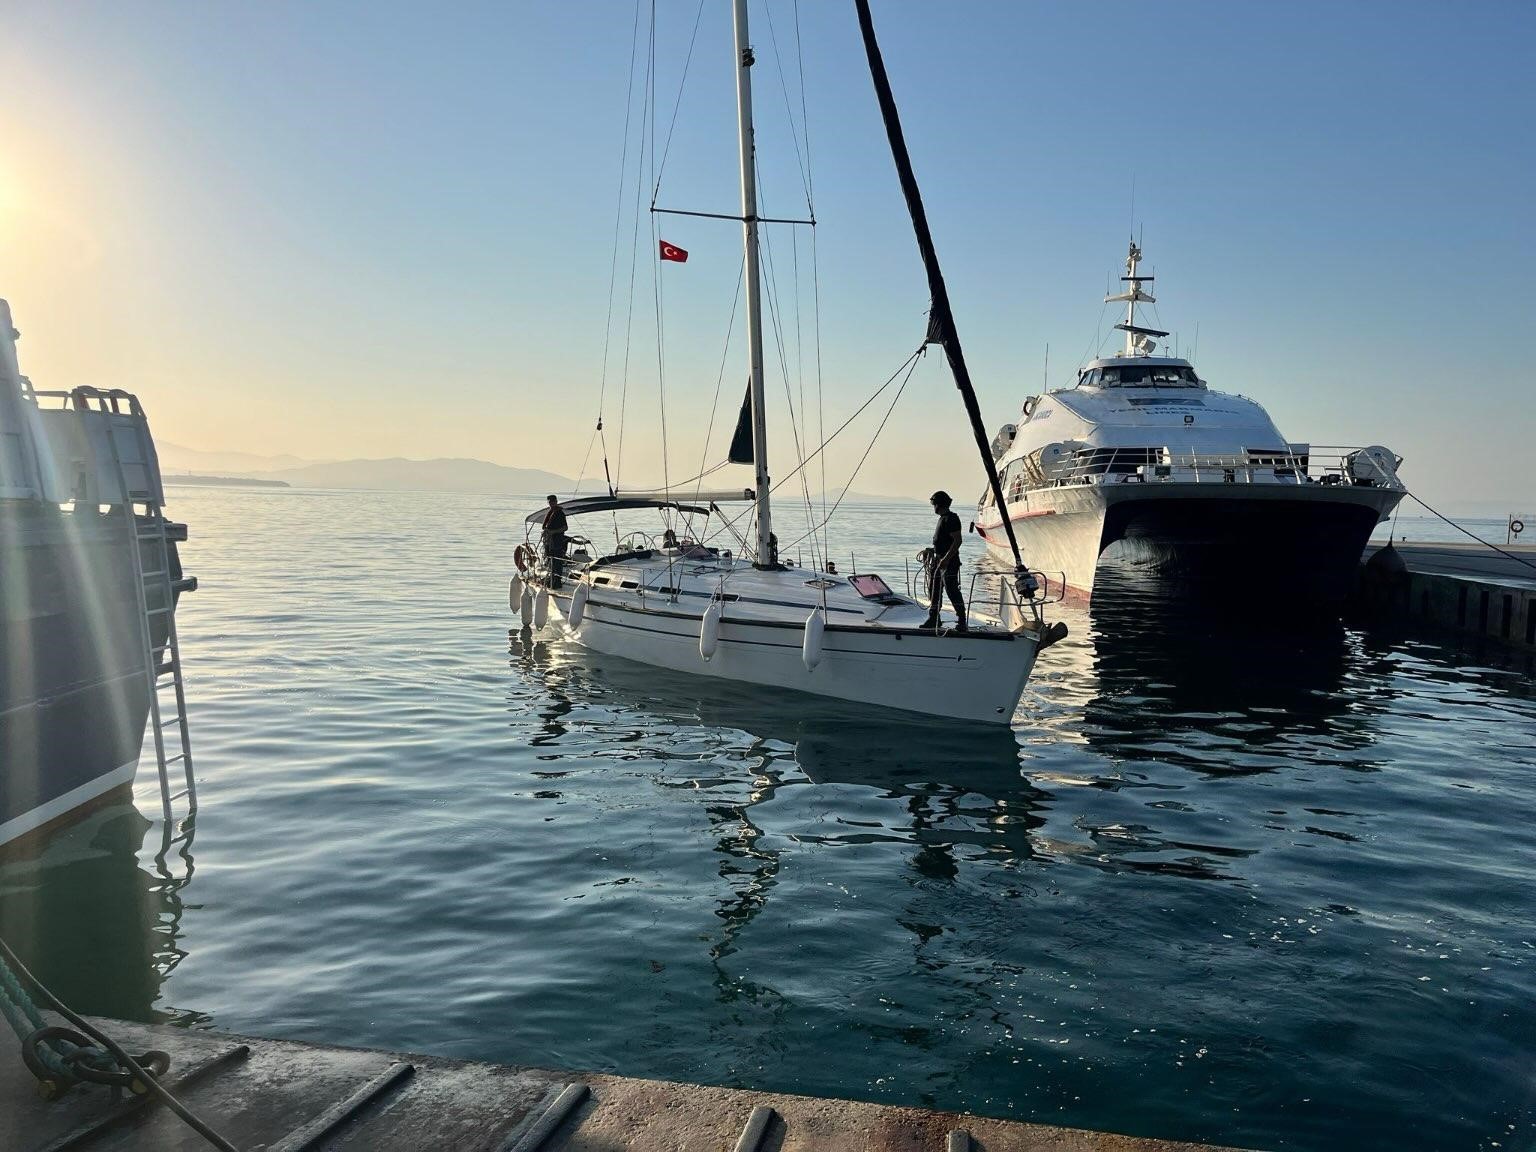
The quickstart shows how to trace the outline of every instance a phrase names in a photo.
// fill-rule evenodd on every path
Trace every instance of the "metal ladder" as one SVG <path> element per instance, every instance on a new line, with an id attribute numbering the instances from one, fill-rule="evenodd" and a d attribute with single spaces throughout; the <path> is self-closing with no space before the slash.
<path id="1" fill-rule="evenodd" d="M 126 401 L 138 452 L 136 463 L 143 468 L 145 487 L 132 488 L 112 419 L 106 422 L 108 442 L 119 487 L 133 564 L 145 677 L 148 690 L 150 727 L 155 748 L 165 831 L 164 852 L 173 843 L 192 834 L 186 824 L 173 836 L 173 802 L 186 797 L 188 818 L 196 812 L 197 804 L 183 676 L 175 618 L 175 593 L 172 580 L 170 537 L 149 467 L 154 455 L 145 417 L 136 397 L 118 390 L 108 393 L 79 389 L 77 404 L 84 404 L 91 395 L 101 399 L 107 416 L 124 416 L 119 403 Z M 182 765 L 185 788 L 173 794 L 168 769 L 178 762 Z M 174 689 L 174 715 L 167 719 L 161 707 L 161 691 L 168 685 Z M 156 617 L 165 617 L 165 641 L 157 645 L 154 641 Z M 168 726 L 173 726 L 178 750 L 168 757 Z M 152 556 L 150 568 L 145 567 L 146 544 Z M 134 508 L 140 503 L 146 509 L 141 517 Z"/>

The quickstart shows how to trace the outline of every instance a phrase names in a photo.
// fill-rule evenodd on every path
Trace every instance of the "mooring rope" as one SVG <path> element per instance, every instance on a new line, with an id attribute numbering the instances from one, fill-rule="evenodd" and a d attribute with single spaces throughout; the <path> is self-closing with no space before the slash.
<path id="1" fill-rule="evenodd" d="M 1468 530 L 1430 506 L 1410 491 L 1405 490 L 1406 494 L 1417 503 L 1442 521 L 1493 551 L 1526 567 L 1536 570 L 1536 564 L 1487 541 Z"/>
<path id="2" fill-rule="evenodd" d="M 20 1036 L 13 1010 L 28 1023 L 37 1025 L 22 1037 L 24 1057 L 32 1052 L 64 1087 L 83 1080 L 143 1091 L 156 1097 L 220 1152 L 239 1152 L 234 1146 L 161 1085 L 158 1078 L 169 1068 L 170 1058 L 164 1052 L 150 1051 L 135 1058 L 104 1033 L 68 1008 L 22 963 L 4 939 L 0 937 L 0 1006 Z M 79 1031 L 47 1026 L 23 985 L 23 979 L 34 988 L 45 1004 Z M 70 1050 L 62 1058 L 52 1047 L 55 1043 Z M 144 1064 L 155 1067 L 152 1073 Z"/>

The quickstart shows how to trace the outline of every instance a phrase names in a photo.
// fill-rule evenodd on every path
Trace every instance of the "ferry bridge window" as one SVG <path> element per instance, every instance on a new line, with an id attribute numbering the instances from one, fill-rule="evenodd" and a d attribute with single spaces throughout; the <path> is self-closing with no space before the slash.
<path id="1" fill-rule="evenodd" d="M 1162 386 L 1198 386 L 1200 382 L 1193 369 L 1185 366 L 1169 365 L 1124 365 L 1124 366 L 1102 368 L 1102 384 L 1106 386 L 1141 386 L 1145 387 Z"/>

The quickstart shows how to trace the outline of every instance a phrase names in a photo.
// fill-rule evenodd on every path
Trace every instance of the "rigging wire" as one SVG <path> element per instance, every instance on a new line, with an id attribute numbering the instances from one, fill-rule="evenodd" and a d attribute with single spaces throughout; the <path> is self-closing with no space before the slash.
<path id="1" fill-rule="evenodd" d="M 790 127 L 790 133 L 809 209 L 812 203 L 807 162 L 801 151 L 800 140 L 796 130 L 794 114 L 790 99 L 771 13 L 771 5 L 764 1 L 763 8 L 770 33 L 770 37 L 776 69 Z M 814 223 L 814 212 L 811 216 Z"/>
<path id="2" fill-rule="evenodd" d="M 1096 355 L 1096 349 L 1102 347 L 1103 337 L 1103 322 L 1110 302 L 1106 300 L 1102 303 L 1100 315 L 1096 323 L 1094 332 L 1083 355 L 1079 360 L 1079 366 L 1085 364 Z"/>
<path id="3" fill-rule="evenodd" d="M 657 217 L 653 213 L 649 215 L 650 248 L 649 259 L 652 271 L 653 301 L 655 316 L 657 375 L 662 454 L 663 490 L 670 498 L 669 462 L 665 378 L 664 325 L 664 300 L 661 262 L 658 257 L 660 238 Z M 651 182 L 654 186 L 656 178 L 655 121 L 656 114 L 655 97 L 656 0 L 651 0 L 650 37 L 649 54 L 650 58 L 649 79 L 650 144 Z M 670 511 L 663 508 L 663 519 L 666 526 L 671 527 Z"/>
<path id="4" fill-rule="evenodd" d="M 701 455 L 700 465 L 701 469 L 705 467 L 721 392 L 737 315 L 741 298 L 745 272 L 745 253 L 743 253 L 725 339 Z M 717 470 L 721 465 L 700 473 L 699 480 Z M 697 500 L 701 485 L 696 487 L 694 500 Z M 693 527 L 689 521 L 690 532 Z M 732 433 L 734 439 L 734 425 Z"/>
<path id="5" fill-rule="evenodd" d="M 627 420 L 627 394 L 632 345 L 635 295 L 635 281 L 639 250 L 639 229 L 647 147 L 645 112 L 650 109 L 650 96 L 654 66 L 654 31 L 655 3 L 651 0 L 650 47 L 647 56 L 647 72 L 642 84 L 644 105 L 639 130 L 639 153 L 635 168 L 635 189 L 631 244 L 631 257 L 629 273 L 618 443 L 613 472 L 613 486 L 617 486 L 621 480 L 624 443 Z M 635 47 L 638 46 L 639 12 L 641 0 L 637 0 Z"/>
<path id="6" fill-rule="evenodd" d="M 922 356 L 927 346 L 925 342 L 910 354 L 893 373 L 808 456 L 800 466 L 774 483 L 770 489 L 770 494 L 789 482 L 799 471 L 823 453 L 827 447 L 861 415 L 905 372 Z M 754 510 L 750 507 L 728 520 L 723 523 L 733 524 Z"/>
<path id="7" fill-rule="evenodd" d="M 765 289 L 781 375 L 784 384 L 792 434 L 798 465 L 792 474 L 800 474 L 807 526 L 815 523 L 814 510 L 804 469 L 806 460 L 791 385 L 784 339 L 784 332 L 778 299 L 776 268 L 768 235 L 764 231 L 760 245 L 765 257 L 768 273 Z"/>
<path id="8" fill-rule="evenodd" d="M 794 0 L 793 11 L 797 74 L 801 107 L 801 125 L 805 148 L 805 169 L 808 217 L 812 222 L 810 236 L 811 270 L 813 293 L 813 327 L 815 356 L 818 438 L 825 443 L 825 421 L 818 252 L 814 202 L 814 168 L 812 159 L 800 23 L 800 0 Z M 830 517 L 827 511 L 826 456 L 821 454 L 819 478 L 823 526 Z M 828 541 L 824 532 L 822 543 L 823 556 L 827 555 Z"/>
<path id="9" fill-rule="evenodd" d="M 659 188 L 668 156 L 686 82 L 706 0 L 700 0 L 678 89 L 659 164 L 656 170 L 650 206 L 654 209 L 659 193 Z"/>
<path id="10" fill-rule="evenodd" d="M 591 455 L 593 447 L 597 440 L 602 426 L 601 410 L 597 424 L 589 438 L 589 442 L 580 467 L 573 493 L 579 494 L 585 478 L 585 471 Z"/>
<path id="11" fill-rule="evenodd" d="M 847 495 L 874 446 L 878 440 L 913 374 L 919 357 L 913 356 L 902 382 L 864 451 L 827 516 L 830 519 Z M 826 520 L 812 529 L 812 534 L 819 528 L 824 528 Z M 805 536 L 790 545 L 798 544 Z"/>
<path id="12" fill-rule="evenodd" d="M 613 308 L 617 278 L 617 265 L 624 203 L 633 107 L 633 92 L 641 0 L 636 0 L 630 59 L 626 87 L 626 107 L 617 195 L 610 270 L 610 278 L 605 319 L 605 333 L 601 371 L 597 429 L 601 430 L 603 420 L 612 331 Z M 589 443 L 588 457 L 592 448 Z"/>

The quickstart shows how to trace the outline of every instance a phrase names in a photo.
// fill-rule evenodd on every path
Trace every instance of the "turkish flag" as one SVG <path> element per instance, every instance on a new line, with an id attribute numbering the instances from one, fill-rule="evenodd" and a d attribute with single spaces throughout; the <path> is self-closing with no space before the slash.
<path id="1" fill-rule="evenodd" d="M 660 259 L 681 262 L 686 262 L 689 256 L 687 251 L 664 240 L 659 241 Z"/>

